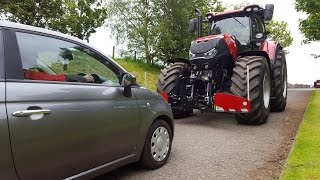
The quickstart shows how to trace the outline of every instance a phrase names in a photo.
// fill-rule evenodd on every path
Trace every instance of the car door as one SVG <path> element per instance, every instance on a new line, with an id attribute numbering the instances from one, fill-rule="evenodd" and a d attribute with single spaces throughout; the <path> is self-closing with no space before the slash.
<path id="1" fill-rule="evenodd" d="M 4 58 L 2 29 L 0 26 L 0 179 L 17 179 L 17 177 L 14 168 L 11 151 L 9 135 L 7 116 L 6 108 L 5 103 L 5 89 Z"/>
<path id="2" fill-rule="evenodd" d="M 13 156 L 17 172 L 21 179 L 57 179 L 66 178 L 119 159 L 125 159 L 133 156 L 136 148 L 139 132 L 139 112 L 137 102 L 135 97 L 128 98 L 123 95 L 123 88 L 120 84 L 120 70 L 97 52 L 82 44 L 71 42 L 66 39 L 61 40 L 54 37 L 49 37 L 37 34 L 7 30 L 5 38 L 7 52 L 6 59 L 9 63 L 7 67 L 7 107 Z M 25 75 L 27 71 L 46 73 L 49 76 L 63 77 L 64 75 L 77 77 L 77 73 L 98 74 L 104 82 L 96 83 L 65 82 L 68 78 L 63 81 L 59 78 L 48 80 L 26 79 Z"/>

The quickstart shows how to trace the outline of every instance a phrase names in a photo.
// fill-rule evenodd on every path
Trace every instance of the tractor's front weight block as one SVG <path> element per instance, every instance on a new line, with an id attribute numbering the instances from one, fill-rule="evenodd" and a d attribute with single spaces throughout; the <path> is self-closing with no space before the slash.
<path id="1" fill-rule="evenodd" d="M 248 64 L 246 69 L 247 83 L 247 99 L 237 96 L 229 94 L 223 93 L 215 93 L 214 98 L 214 104 L 213 108 L 214 112 L 221 112 L 240 113 L 248 113 L 251 111 L 250 92 L 250 84 L 249 79 L 250 81 L 249 72 L 249 66 Z"/>
<path id="2" fill-rule="evenodd" d="M 247 113 L 251 111 L 251 102 L 248 100 L 244 98 L 237 96 L 225 93 L 216 93 L 214 97 L 214 104 L 213 108 L 214 112 L 221 112 L 240 113 Z"/>

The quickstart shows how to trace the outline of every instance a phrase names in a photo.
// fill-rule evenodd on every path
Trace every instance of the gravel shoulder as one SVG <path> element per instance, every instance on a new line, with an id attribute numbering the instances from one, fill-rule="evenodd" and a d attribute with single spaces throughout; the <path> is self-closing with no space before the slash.
<path id="1" fill-rule="evenodd" d="M 305 109 L 312 91 L 296 90 L 288 92 L 288 105 L 286 111 L 281 113 L 271 113 L 267 124 L 259 126 L 252 126 L 238 125 L 232 114 L 219 114 L 215 113 L 203 114 L 197 112 L 192 117 L 175 121 L 175 134 L 172 151 L 167 165 L 157 170 L 150 171 L 142 169 L 133 165 L 129 165 L 108 173 L 96 179 L 102 179 L 238 179 L 276 179 L 279 177 L 288 155 L 298 128 L 304 115 Z"/>

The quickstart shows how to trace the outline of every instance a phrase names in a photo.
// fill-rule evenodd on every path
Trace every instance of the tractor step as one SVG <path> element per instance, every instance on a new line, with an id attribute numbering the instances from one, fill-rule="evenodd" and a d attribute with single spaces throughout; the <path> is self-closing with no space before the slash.
<path id="1" fill-rule="evenodd" d="M 214 112 L 221 112 L 240 113 L 247 113 L 251 111 L 250 101 L 244 98 L 237 96 L 225 93 L 215 93 L 214 100 Z"/>

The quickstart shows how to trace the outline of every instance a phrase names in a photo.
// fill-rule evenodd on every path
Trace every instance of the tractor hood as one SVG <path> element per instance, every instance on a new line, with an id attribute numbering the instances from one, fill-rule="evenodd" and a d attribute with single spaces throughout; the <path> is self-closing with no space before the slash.
<path id="1" fill-rule="evenodd" d="M 237 51 L 234 38 L 232 36 L 225 34 L 221 34 L 223 35 L 215 35 L 203 37 L 196 40 L 191 43 L 190 52 L 190 57 L 192 61 L 192 59 L 203 58 L 207 58 L 220 57 L 226 55 L 232 55 L 235 59 L 237 56 Z"/>

